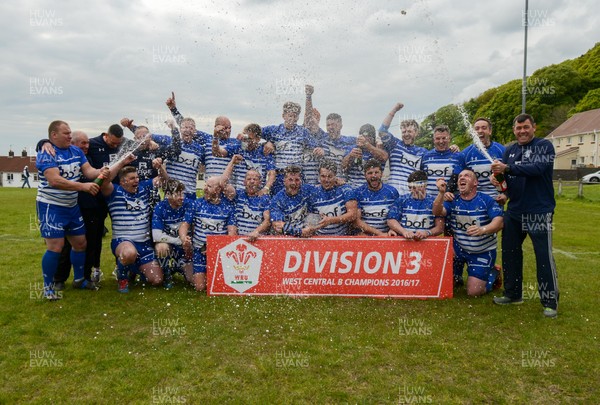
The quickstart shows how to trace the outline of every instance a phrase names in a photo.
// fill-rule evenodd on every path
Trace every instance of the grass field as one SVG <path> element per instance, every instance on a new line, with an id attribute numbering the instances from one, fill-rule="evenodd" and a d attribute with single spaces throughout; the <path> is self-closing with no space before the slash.
<path id="1" fill-rule="evenodd" d="M 565 190 L 556 210 L 554 240 L 561 295 L 558 319 L 544 319 L 538 299 L 531 245 L 526 241 L 525 305 L 506 307 L 493 306 L 490 296 L 472 300 L 459 290 L 454 299 L 441 301 L 328 298 L 297 299 L 282 297 L 207 297 L 183 286 L 181 279 L 171 291 L 134 286 L 129 294 L 117 294 L 116 283 L 109 275 L 97 292 L 76 291 L 68 287 L 61 302 L 49 303 L 39 299 L 41 279 L 40 260 L 45 249 L 35 225 L 35 190 L 0 189 L 2 257 L 0 307 L 1 340 L 0 363 L 1 376 L 0 403 L 261 403 L 469 403 L 514 404 L 600 403 L 600 346 L 599 265 L 600 186 L 586 186 L 584 199 L 573 198 L 577 193 Z M 105 276 L 110 274 L 114 261 L 105 238 L 102 266 Z"/>

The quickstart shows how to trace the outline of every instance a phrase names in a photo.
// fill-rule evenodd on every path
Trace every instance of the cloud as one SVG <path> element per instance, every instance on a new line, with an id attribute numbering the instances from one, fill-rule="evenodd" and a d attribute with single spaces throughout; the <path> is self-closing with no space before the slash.
<path id="1" fill-rule="evenodd" d="M 173 89 L 182 112 L 197 119 L 199 129 L 209 130 L 217 114 L 231 117 L 235 133 L 251 121 L 263 125 L 281 122 L 281 104 L 290 99 L 304 104 L 304 82 L 316 85 L 314 104 L 322 113 L 339 112 L 344 118 L 344 133 L 353 134 L 367 121 L 377 126 L 394 103 L 401 100 L 407 106 L 399 113 L 400 117 L 421 119 L 446 104 L 468 100 L 490 87 L 521 77 L 523 53 L 522 2 L 501 3 L 433 0 L 407 1 L 322 2 L 290 1 L 170 1 L 139 0 L 83 3 L 71 1 L 60 3 L 45 1 L 6 2 L 0 6 L 0 23 L 5 27 L 0 48 L 6 58 L 0 70 L 2 77 L 0 96 L 3 105 L 0 153 L 29 146 L 45 135 L 49 121 L 63 119 L 71 123 L 72 129 L 84 129 L 94 136 L 126 115 L 164 132 L 163 120 L 170 114 L 163 103 Z M 537 10 L 530 31 L 528 71 L 584 54 L 600 35 L 600 26 L 593 1 L 551 0 Z"/>

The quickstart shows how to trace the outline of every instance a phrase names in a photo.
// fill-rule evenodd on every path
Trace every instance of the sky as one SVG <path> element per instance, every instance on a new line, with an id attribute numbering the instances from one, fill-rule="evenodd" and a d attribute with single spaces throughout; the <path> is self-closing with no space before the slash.
<path id="1" fill-rule="evenodd" d="M 306 83 L 314 85 L 313 105 L 322 113 L 322 128 L 328 113 L 342 114 L 344 135 L 356 135 L 361 124 L 372 123 L 377 127 L 396 102 L 406 105 L 397 115 L 391 131 L 397 133 L 400 119 L 414 118 L 419 122 L 442 106 L 465 101 L 510 80 L 523 78 L 524 0 L 491 1 L 453 0 L 395 0 L 335 1 L 206 0 L 24 1 L 0 4 L 0 19 L 2 28 L 0 77 L 1 101 L 0 155 L 6 156 L 10 148 L 18 154 L 26 148 L 30 153 L 38 140 L 47 136 L 48 124 L 57 118 L 68 122 L 72 130 L 82 130 L 95 137 L 125 116 L 150 127 L 153 133 L 168 133 L 164 121 L 171 116 L 164 102 L 174 91 L 180 112 L 195 119 L 198 128 L 211 133 L 215 117 L 222 115 L 230 117 L 234 136 L 250 122 L 266 125 L 281 123 L 282 104 L 289 100 L 304 104 Z M 529 0 L 528 75 L 542 67 L 582 55 L 600 40 L 600 17 L 594 0 Z"/>

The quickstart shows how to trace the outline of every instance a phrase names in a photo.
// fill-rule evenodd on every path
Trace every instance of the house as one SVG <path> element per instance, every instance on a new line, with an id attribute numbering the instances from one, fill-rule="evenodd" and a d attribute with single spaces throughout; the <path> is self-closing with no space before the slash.
<path id="1" fill-rule="evenodd" d="M 28 156 L 27 150 L 25 149 L 21 152 L 21 156 L 15 156 L 14 152 L 10 149 L 8 156 L 0 156 L 0 186 L 5 187 L 21 187 L 23 183 L 22 178 L 22 174 L 25 166 L 27 166 L 30 172 L 29 183 L 33 189 L 39 187 L 39 180 L 38 171 L 35 164 L 36 156 Z"/>
<path id="2" fill-rule="evenodd" d="M 574 115 L 549 134 L 546 138 L 553 143 L 555 149 L 556 155 L 554 163 L 554 169 L 559 170 L 572 169 L 584 167 L 598 167 L 600 162 L 598 142 L 600 141 L 600 108 L 579 113 Z"/>

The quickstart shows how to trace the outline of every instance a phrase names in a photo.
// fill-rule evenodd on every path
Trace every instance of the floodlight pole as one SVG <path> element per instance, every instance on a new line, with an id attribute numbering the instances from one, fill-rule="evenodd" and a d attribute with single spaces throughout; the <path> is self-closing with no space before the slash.
<path id="1" fill-rule="evenodd" d="M 524 26 L 524 57 L 523 68 L 522 91 L 522 107 L 521 112 L 524 113 L 526 112 L 526 104 L 527 82 L 527 46 L 528 24 L 528 0 L 525 0 L 525 9 L 523 22 Z"/>

